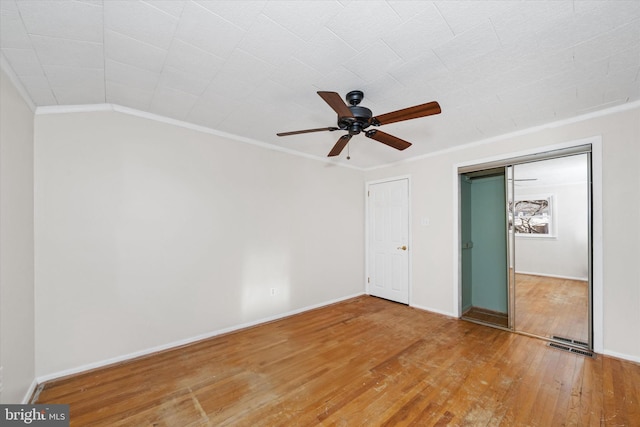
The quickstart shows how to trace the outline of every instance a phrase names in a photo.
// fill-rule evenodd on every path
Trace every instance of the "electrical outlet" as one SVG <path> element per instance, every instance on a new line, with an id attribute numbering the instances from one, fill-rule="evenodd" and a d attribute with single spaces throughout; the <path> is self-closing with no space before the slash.
<path id="1" fill-rule="evenodd" d="M 277 292 L 276 288 L 272 287 L 271 289 L 270 287 L 270 294 L 271 296 L 275 296 L 277 293 Z"/>

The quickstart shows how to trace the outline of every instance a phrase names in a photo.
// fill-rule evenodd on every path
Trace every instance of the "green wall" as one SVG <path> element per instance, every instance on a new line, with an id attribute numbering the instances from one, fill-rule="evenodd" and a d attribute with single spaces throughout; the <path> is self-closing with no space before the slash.
<path id="1" fill-rule="evenodd" d="M 470 305 L 500 312 L 506 313 L 508 305 L 507 278 L 507 251 L 506 208 L 504 175 L 494 176 L 472 178 L 471 184 L 464 183 L 465 177 L 461 179 L 462 192 L 461 233 L 463 245 L 469 236 L 474 247 L 468 249 L 462 249 L 462 273 L 463 277 L 462 288 L 463 310 Z"/>

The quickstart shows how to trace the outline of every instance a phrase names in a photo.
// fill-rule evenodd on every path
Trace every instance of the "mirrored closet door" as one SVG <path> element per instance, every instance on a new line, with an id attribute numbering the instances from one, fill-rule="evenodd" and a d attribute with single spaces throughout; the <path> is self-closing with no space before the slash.
<path id="1" fill-rule="evenodd" d="M 581 346 L 589 347 L 590 327 L 590 303 L 589 266 L 590 242 L 589 159 L 587 153 L 514 165 L 509 168 L 511 190 L 509 200 L 509 232 L 513 250 L 511 272 L 514 283 L 514 324 L 517 331 Z"/>
<path id="2" fill-rule="evenodd" d="M 461 317 L 468 320 L 503 328 L 579 347 L 592 349 L 591 312 L 591 210 L 590 145 L 560 152 L 546 153 L 500 162 L 459 169 L 460 187 L 460 302 Z"/>

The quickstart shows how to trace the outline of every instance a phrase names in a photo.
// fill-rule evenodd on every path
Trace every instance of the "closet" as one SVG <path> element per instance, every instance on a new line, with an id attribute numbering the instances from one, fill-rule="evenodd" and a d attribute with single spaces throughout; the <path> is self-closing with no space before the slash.
<path id="1" fill-rule="evenodd" d="M 464 319 L 582 348 L 592 349 L 591 199 L 591 171 L 590 145 L 459 168 L 460 286 L 460 311 Z"/>

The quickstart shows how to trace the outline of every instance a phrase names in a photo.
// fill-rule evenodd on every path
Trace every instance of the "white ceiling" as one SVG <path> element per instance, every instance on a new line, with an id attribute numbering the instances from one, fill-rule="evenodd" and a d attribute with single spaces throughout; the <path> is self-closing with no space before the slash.
<path id="1" fill-rule="evenodd" d="M 4 59 L 37 106 L 97 104 L 115 104 L 211 128 L 226 133 L 324 158 L 342 132 L 324 132 L 278 138 L 276 132 L 335 126 L 336 114 L 316 93 L 319 89 L 343 94 L 356 88 L 365 91 L 363 104 L 376 115 L 435 100 L 441 104 L 442 114 L 384 126 L 380 129 L 414 144 L 402 153 L 359 134 L 350 141 L 350 161 L 345 152 L 336 161 L 367 168 L 639 100 L 640 94 L 640 1 L 394 1 L 311 1 L 53 0 L 1 0 L 0 45 Z"/>

